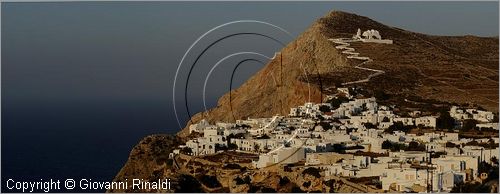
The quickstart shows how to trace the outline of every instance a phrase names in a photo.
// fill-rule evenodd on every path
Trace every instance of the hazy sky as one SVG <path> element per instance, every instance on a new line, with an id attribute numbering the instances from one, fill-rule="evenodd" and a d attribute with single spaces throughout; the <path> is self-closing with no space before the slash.
<path id="1" fill-rule="evenodd" d="M 187 48 L 202 34 L 213 27 L 230 21 L 247 19 L 264 21 L 280 26 L 296 36 L 306 29 L 312 22 L 332 10 L 340 10 L 364 15 L 385 24 L 417 32 L 440 35 L 461 35 L 498 36 L 498 2 L 385 2 L 381 3 L 349 2 L 215 2 L 65 2 L 61 3 L 1 3 L 1 9 L 2 143 L 2 181 L 12 177 L 24 180 L 80 176 L 97 180 L 110 180 L 126 160 L 131 147 L 146 135 L 154 133 L 174 132 L 179 129 L 172 109 L 172 86 L 177 66 Z M 283 46 L 260 36 L 241 36 L 222 41 L 204 54 L 195 68 L 189 84 L 189 102 L 192 112 L 200 111 L 202 107 L 202 85 L 209 70 L 217 61 L 231 53 L 246 51 L 259 52 L 270 57 Z M 188 65 L 211 42 L 229 33 L 240 32 L 257 32 L 270 35 L 283 42 L 290 42 L 293 38 L 267 26 L 254 24 L 239 24 L 215 32 L 202 41 L 187 58 Z M 255 56 L 240 56 L 229 59 L 216 68 L 208 82 L 207 97 L 209 106 L 215 105 L 217 98 L 227 92 L 230 74 L 236 63 L 247 57 L 266 60 Z M 236 87 L 263 66 L 258 62 L 247 62 L 238 69 L 235 78 Z M 181 119 L 186 120 L 183 98 L 177 98 Z M 182 68 L 180 78 L 184 81 L 188 68 Z M 179 86 L 177 92 L 182 93 L 185 87 Z"/>
<path id="2" fill-rule="evenodd" d="M 64 3 L 2 3 L 2 81 L 4 102 L 17 103 L 56 101 L 63 103 L 73 103 L 77 101 L 121 101 L 139 103 L 143 101 L 171 102 L 171 91 L 173 78 L 177 66 L 184 52 L 195 39 L 210 28 L 229 21 L 247 19 L 266 21 L 282 27 L 296 36 L 308 27 L 313 21 L 332 10 L 341 10 L 366 16 L 386 24 L 417 32 L 440 35 L 461 35 L 498 36 L 498 2 L 492 2 L 316 2 L 312 3 L 294 2 L 195 2 L 69 2 Z M 282 46 L 256 36 L 231 39 L 210 50 L 200 61 L 200 69 L 194 68 L 194 79 L 190 81 L 194 92 L 191 96 L 198 104 L 201 98 L 200 87 L 210 66 L 224 56 L 237 51 L 258 51 L 270 56 Z M 227 74 L 238 59 L 237 57 L 214 71 L 213 79 L 209 80 L 209 101 L 212 106 L 218 97 L 227 91 L 227 87 L 212 87 L 219 83 L 228 84 Z M 241 83 L 262 65 L 248 63 L 237 72 L 237 83 Z M 230 30 L 275 33 L 272 29 L 257 25 L 237 25 Z M 207 41 L 193 51 L 194 55 L 212 40 L 225 34 L 225 30 L 208 37 Z M 292 39 L 282 34 L 275 35 L 286 42 Z"/>

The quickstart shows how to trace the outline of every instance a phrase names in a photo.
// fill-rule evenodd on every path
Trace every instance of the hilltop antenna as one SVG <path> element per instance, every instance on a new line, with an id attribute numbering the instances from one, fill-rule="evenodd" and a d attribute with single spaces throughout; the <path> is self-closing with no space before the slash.
<path id="1" fill-rule="evenodd" d="M 431 192 L 430 191 L 429 184 L 429 164 L 430 158 L 430 153 L 428 149 L 428 147 L 426 147 L 426 153 L 429 154 L 429 156 L 428 156 L 426 164 L 427 168 L 426 169 L 427 173 L 426 180 L 426 185 L 427 193 Z"/>

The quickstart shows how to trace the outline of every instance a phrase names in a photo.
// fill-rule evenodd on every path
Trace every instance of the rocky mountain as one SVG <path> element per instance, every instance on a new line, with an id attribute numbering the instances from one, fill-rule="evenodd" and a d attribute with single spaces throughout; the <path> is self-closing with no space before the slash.
<path id="1" fill-rule="evenodd" d="M 374 73 L 357 67 L 362 61 L 348 58 L 341 50 L 334 48 L 339 45 L 329 40 L 335 38 L 351 38 L 358 28 L 364 30 L 375 29 L 379 31 L 383 39 L 392 39 L 394 44 L 384 44 L 356 42 L 349 45 L 362 55 L 373 59 L 362 67 L 383 71 L 385 73 L 372 77 L 369 81 L 348 85 L 362 88 L 370 94 L 384 93 L 384 98 L 379 101 L 409 107 L 428 104 L 432 107 L 437 104 L 447 103 L 469 104 L 498 112 L 498 37 L 452 36 L 435 36 L 406 31 L 398 28 L 387 26 L 363 16 L 337 11 L 333 11 L 316 21 L 294 41 L 289 44 L 267 65 L 238 88 L 220 98 L 217 106 L 206 112 L 196 114 L 184 130 L 180 131 L 176 137 L 158 135 L 145 137 L 132 151 L 127 162 L 114 180 L 126 180 L 131 177 L 153 180 L 163 177 L 171 178 L 177 191 L 197 192 L 201 190 L 188 190 L 196 188 L 206 191 L 225 192 L 252 192 L 259 177 L 275 177 L 276 184 L 268 184 L 263 186 L 270 187 L 275 191 L 292 192 L 294 187 L 306 191 L 312 191 L 323 188 L 322 184 L 331 184 L 332 191 L 342 191 L 351 192 L 357 189 L 347 186 L 347 181 L 339 179 L 339 184 L 315 182 L 310 180 L 291 181 L 282 185 L 281 178 L 276 175 L 262 172 L 245 173 L 251 181 L 236 187 L 231 186 L 241 173 L 223 175 L 217 171 L 221 164 L 189 158 L 179 158 L 180 164 L 167 164 L 167 155 L 173 147 L 182 142 L 182 137 L 187 136 L 187 127 L 190 123 L 195 123 L 204 118 L 211 122 L 220 121 L 231 121 L 248 117 L 267 117 L 277 114 L 286 115 L 291 108 L 307 102 L 321 102 L 324 96 L 346 82 L 365 79 Z M 217 178 L 225 190 L 212 189 L 197 181 L 213 180 L 213 176 Z M 198 178 L 181 173 L 200 171 Z"/>
<path id="2" fill-rule="evenodd" d="M 316 21 L 294 41 L 289 44 L 267 65 L 238 88 L 220 98 L 217 106 L 206 112 L 196 114 L 188 124 L 195 123 L 204 118 L 211 122 L 218 121 L 229 121 L 250 117 L 267 117 L 277 114 L 286 115 L 290 109 L 307 101 L 320 102 L 329 91 L 342 83 L 366 78 L 371 72 L 353 67 L 362 62 L 356 59 L 349 59 L 336 48 L 337 44 L 328 40 L 334 38 L 351 38 L 358 29 L 364 30 L 375 29 L 379 31 L 383 38 L 393 40 L 395 44 L 383 44 L 356 42 L 351 45 L 362 56 L 369 57 L 374 60 L 363 67 L 381 70 L 386 73 L 372 78 L 369 82 L 350 85 L 363 87 L 371 91 L 382 90 L 400 101 L 406 99 L 434 102 L 439 101 L 477 106 L 494 111 L 498 111 L 498 37 L 454 36 L 435 36 L 412 32 L 385 25 L 363 16 L 334 10 Z M 178 134 L 184 137 L 186 128 Z"/>

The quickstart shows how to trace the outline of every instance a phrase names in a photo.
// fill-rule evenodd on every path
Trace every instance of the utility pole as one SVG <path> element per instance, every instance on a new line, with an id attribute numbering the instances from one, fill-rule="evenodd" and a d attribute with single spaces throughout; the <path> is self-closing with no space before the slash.
<path id="1" fill-rule="evenodd" d="M 433 169 L 429 170 L 431 171 L 431 175 L 430 179 L 431 183 L 430 185 L 432 185 L 430 187 L 431 193 L 433 189 L 433 180 L 434 170 Z M 432 164 L 432 159 L 430 156 L 430 167 L 431 169 L 433 165 Z M 432 155 L 432 154 L 433 153 L 429 154 Z"/>
<path id="2" fill-rule="evenodd" d="M 484 161 L 483 154 L 483 148 L 481 148 L 480 153 L 480 162 L 483 162 Z"/>
<path id="3" fill-rule="evenodd" d="M 431 191 L 432 193 L 433 185 L 433 179 L 434 171 L 432 161 L 432 155 L 434 152 L 435 151 L 430 151 L 429 155 L 430 155 L 429 159 L 430 163 L 431 173 L 431 181 L 430 179 L 431 183 Z"/>
<path id="4" fill-rule="evenodd" d="M 433 186 L 433 178 L 434 172 L 432 168 L 433 168 L 432 161 L 432 155 L 433 151 L 429 151 L 427 147 L 425 152 L 429 154 L 427 160 L 426 168 L 427 172 L 427 176 L 426 180 L 427 186 L 427 191 L 428 193 L 432 192 Z M 430 172 L 430 177 L 429 175 Z M 429 182 L 430 180 L 430 184 Z"/>
<path id="5" fill-rule="evenodd" d="M 430 191 L 429 186 L 429 160 L 430 156 L 428 156 L 426 163 L 426 169 L 427 173 L 425 174 L 427 174 L 426 179 L 426 183 L 427 193 L 431 192 Z M 426 156 L 429 153 L 428 148 L 427 146 L 426 149 Z"/>
<path id="6" fill-rule="evenodd" d="M 493 164 L 491 160 L 492 156 L 491 153 L 492 147 L 490 147 L 489 150 L 490 151 L 489 158 L 489 162 L 491 166 Z"/>

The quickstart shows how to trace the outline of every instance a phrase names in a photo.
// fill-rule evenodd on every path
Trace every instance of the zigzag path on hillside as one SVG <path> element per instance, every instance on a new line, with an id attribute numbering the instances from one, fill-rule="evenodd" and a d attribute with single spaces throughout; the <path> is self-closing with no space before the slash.
<path id="1" fill-rule="evenodd" d="M 353 68 L 355 68 L 368 71 L 373 71 L 374 73 L 369 75 L 367 78 L 358 80 L 357 81 L 345 82 L 341 84 L 343 85 L 348 85 L 352 84 L 368 82 L 371 78 L 382 74 L 386 72 L 385 71 L 363 67 L 360 66 L 362 66 L 372 61 L 374 61 L 368 57 L 360 57 L 359 54 L 361 53 L 354 52 L 355 50 L 354 48 L 348 47 L 350 46 L 349 42 L 357 42 L 361 40 L 357 40 L 345 38 L 339 38 L 337 39 L 328 39 L 328 40 L 340 45 L 335 47 L 336 49 L 343 50 L 345 50 L 340 53 L 344 54 L 348 54 L 347 58 L 350 59 L 356 59 L 364 61 L 360 63 Z"/>

